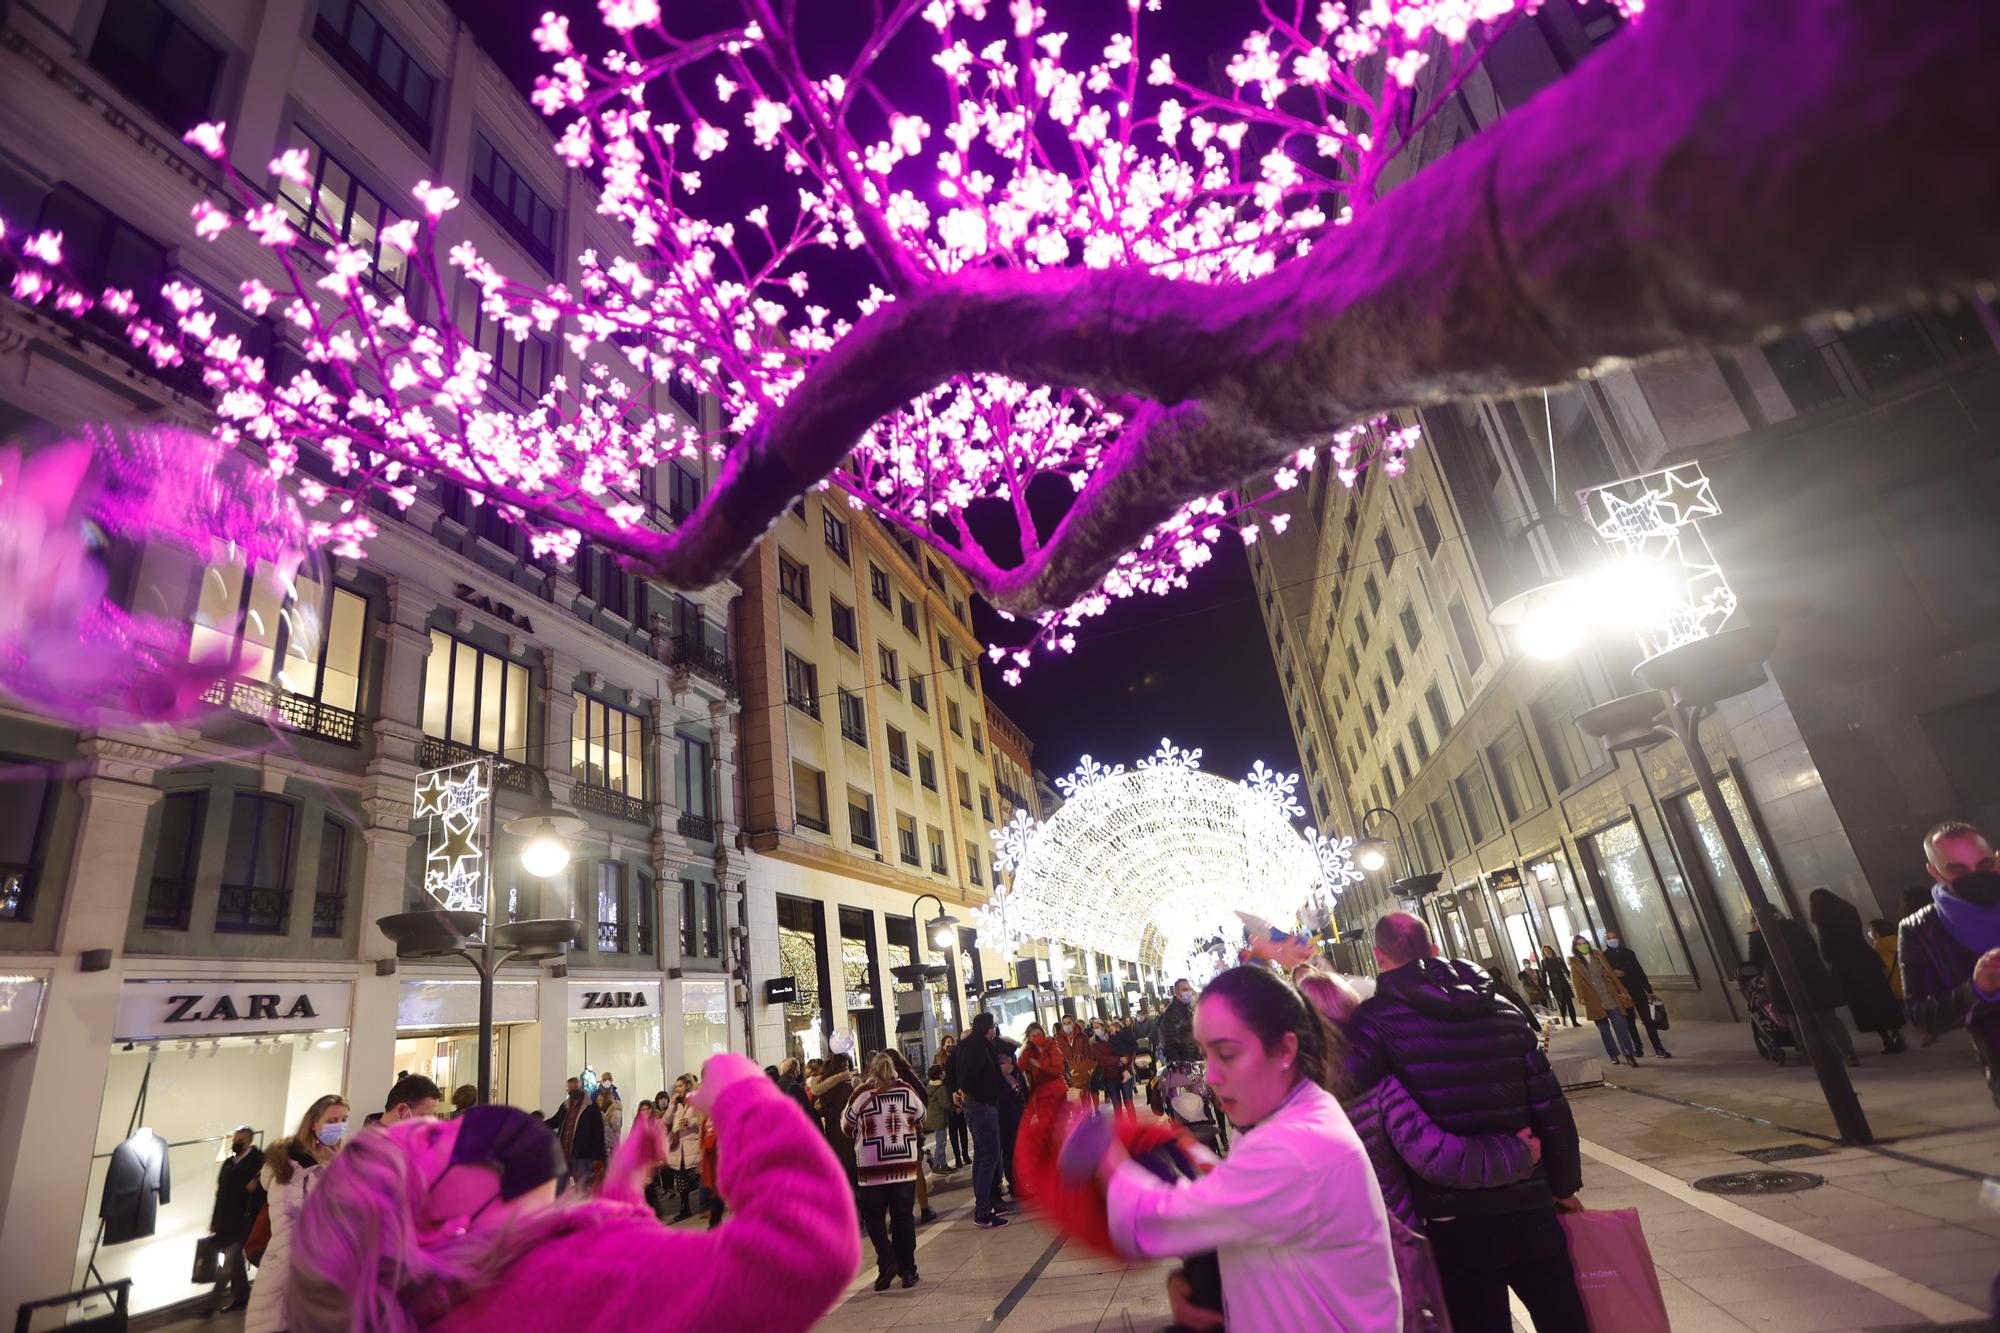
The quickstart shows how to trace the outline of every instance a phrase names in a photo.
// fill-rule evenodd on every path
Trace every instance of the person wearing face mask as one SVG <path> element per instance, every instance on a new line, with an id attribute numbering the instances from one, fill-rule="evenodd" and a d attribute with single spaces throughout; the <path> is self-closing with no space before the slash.
<path id="1" fill-rule="evenodd" d="M 845 1176 L 805 1114 L 747 1059 L 727 1052 L 710 1058 L 694 1100 L 697 1112 L 715 1120 L 729 1149 L 718 1161 L 720 1191 L 733 1201 L 729 1223 L 713 1231 L 661 1227 L 642 1203 L 643 1183 L 665 1156 L 666 1144 L 657 1120 L 636 1121 L 595 1198 L 557 1197 L 567 1164 L 554 1137 L 532 1117 L 508 1106 L 483 1106 L 456 1120 L 405 1124 L 357 1139 L 324 1174 L 300 1221 L 292 1294 L 293 1329 L 303 1333 L 369 1329 L 371 1333 L 567 1333 L 580 1319 L 610 1327 L 673 1331 L 756 1329 L 774 1333 L 801 1333 L 836 1303 L 860 1262 L 859 1227 Z"/>
<path id="2" fill-rule="evenodd" d="M 330 1093 L 312 1102 L 291 1139 L 267 1149 L 260 1178 L 268 1201 L 270 1239 L 259 1264 L 244 1321 L 245 1333 L 276 1333 L 291 1326 L 286 1305 L 297 1222 L 305 1202 L 318 1185 L 320 1173 L 347 1140 L 350 1107 L 344 1097 Z"/>
<path id="3" fill-rule="evenodd" d="M 442 1096 L 440 1088 L 432 1079 L 421 1074 L 405 1074 L 392 1086 L 385 1102 L 384 1112 L 377 1123 L 391 1125 L 415 1119 L 433 1119 L 437 1117 Z"/>
<path id="4" fill-rule="evenodd" d="M 1078 1091 L 1094 1110 L 1099 1099 L 1095 1087 L 1096 1063 L 1091 1052 L 1089 1035 L 1081 1022 L 1073 1016 L 1065 1016 L 1059 1024 L 1056 1042 L 1064 1061 L 1066 1081 L 1069 1087 Z"/>
<path id="5" fill-rule="evenodd" d="M 1095 1162 L 1113 1243 L 1132 1259 L 1188 1257 L 1214 1250 L 1221 1270 L 1222 1318 L 1193 1305 L 1191 1286 L 1180 1273 L 1168 1280 L 1177 1325 L 1193 1329 L 1227 1328 L 1232 1333 L 1370 1333 L 1402 1327 L 1402 1306 L 1385 1205 L 1368 1153 L 1329 1087 L 1340 1076 L 1340 1040 L 1293 986 L 1268 968 L 1241 965 L 1217 976 L 1205 989 L 1194 1015 L 1194 1032 L 1205 1057 L 1208 1084 L 1239 1131 L 1232 1154 L 1198 1179 L 1167 1183 L 1134 1161 L 1112 1135 Z"/>
<path id="6" fill-rule="evenodd" d="M 1158 1060 L 1164 1063 L 1199 1063 L 1202 1057 L 1193 1033 L 1193 1012 L 1194 990 L 1191 981 L 1183 977 L 1174 983 L 1173 999 L 1158 1019 L 1155 1038 Z"/>
<path id="7" fill-rule="evenodd" d="M 263 1164 L 262 1155 L 254 1150 L 254 1130 L 246 1126 L 235 1129 L 229 1157 L 221 1164 L 209 1231 L 219 1247 L 216 1299 L 229 1298 L 213 1312 L 220 1313 L 239 1308 L 249 1300 L 250 1284 L 245 1261 L 244 1245 L 266 1198 L 259 1178 Z"/>
<path id="8" fill-rule="evenodd" d="M 1953 821 L 1934 828 L 1925 840 L 1926 862 L 1935 879 L 1928 904 L 1904 919 L 1897 933 L 1905 1015 L 1931 1039 L 1962 1026 L 1968 1031 L 1996 1103 L 2000 1105 L 2000 876 L 1991 843 L 1972 825 Z"/>
<path id="9" fill-rule="evenodd" d="M 1636 1068 L 1639 1056 L 1636 1033 L 1626 1015 L 1634 1003 L 1619 974 L 1587 938 L 1579 934 L 1573 938 L 1570 966 L 1573 990 L 1583 999 L 1586 1017 L 1596 1025 L 1609 1059 L 1614 1063 L 1622 1061 Z"/>
<path id="10" fill-rule="evenodd" d="M 1619 975 L 1635 1005 L 1637 1022 L 1642 1025 L 1654 1055 L 1661 1058 L 1672 1058 L 1672 1054 L 1663 1046 L 1652 1015 L 1652 1006 L 1657 1002 L 1648 975 L 1632 949 L 1625 946 L 1617 930 L 1611 929 L 1606 931 L 1604 958 Z M 1628 1008 L 1624 1015 L 1628 1029 L 1633 1029 L 1635 1018 L 1633 1008 Z"/>
<path id="11" fill-rule="evenodd" d="M 1112 1025 L 1102 1021 L 1093 1024 L 1090 1035 L 1089 1051 L 1095 1067 L 1095 1086 L 1104 1096 L 1108 1105 L 1115 1110 L 1123 1107 L 1129 1113 L 1132 1107 L 1132 1093 L 1127 1081 L 1127 1070 L 1124 1058 L 1119 1055 L 1112 1044 Z"/>

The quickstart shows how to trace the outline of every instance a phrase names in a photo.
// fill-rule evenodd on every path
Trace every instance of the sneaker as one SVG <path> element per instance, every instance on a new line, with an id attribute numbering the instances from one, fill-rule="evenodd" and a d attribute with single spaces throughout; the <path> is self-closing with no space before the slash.
<path id="1" fill-rule="evenodd" d="M 994 1229 L 1008 1225 L 1008 1219 L 1005 1215 L 996 1212 L 993 1216 L 985 1220 L 975 1220 L 975 1226 L 980 1229 Z"/>

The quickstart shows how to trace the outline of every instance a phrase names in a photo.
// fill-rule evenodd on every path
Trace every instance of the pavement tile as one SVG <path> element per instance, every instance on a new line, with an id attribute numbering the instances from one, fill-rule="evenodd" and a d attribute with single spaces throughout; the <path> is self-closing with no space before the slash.
<path id="1" fill-rule="evenodd" d="M 1665 1252 L 1654 1249 L 1655 1268 L 1679 1278 L 1699 1277 L 1705 1278 L 1747 1273 L 1765 1272 L 1808 1265 L 1809 1261 L 1777 1247 L 1745 1240 L 1740 1233 L 1735 1233 L 1735 1243 L 1725 1248 L 1699 1251 Z"/>
<path id="2" fill-rule="evenodd" d="M 1829 1291 L 1814 1295 L 1730 1302 L 1726 1308 L 1732 1317 L 1758 1333 L 1835 1333 L 1923 1323 L 1912 1311 L 1883 1297 L 1842 1282 L 1843 1291 Z"/>
<path id="3" fill-rule="evenodd" d="M 1805 1297 L 1823 1293 L 1834 1287 L 1850 1289 L 1860 1294 L 1867 1293 L 1813 1265 L 1716 1274 L 1675 1274 L 1694 1292 L 1716 1303 L 1733 1308 L 1740 1302 L 1791 1296 Z"/>

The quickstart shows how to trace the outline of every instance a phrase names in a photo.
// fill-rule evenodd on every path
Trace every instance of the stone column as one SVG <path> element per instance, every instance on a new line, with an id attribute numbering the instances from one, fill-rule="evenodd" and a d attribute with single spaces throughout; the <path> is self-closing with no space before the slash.
<path id="1" fill-rule="evenodd" d="M 36 1045 L 10 1057 L 0 1098 L 0 1159 L 5 1159 L 6 1195 L 0 1202 L 0 1309 L 73 1289 L 82 1258 L 77 1247 L 84 1220 L 96 1211 L 86 1195 L 98 1117 L 77 1113 L 79 1101 L 92 1105 L 106 1083 L 125 964 L 124 951 L 140 869 L 145 859 L 148 812 L 163 794 L 151 783 L 155 770 L 179 762 L 179 756 L 143 744 L 87 732 L 78 743 L 87 774 L 78 783 L 82 806 L 72 857 L 62 891 L 54 950 Z M 79 954 L 96 949 L 111 950 L 111 965 L 105 970 L 82 972 Z M 60 1310 L 35 1325 L 57 1327 Z"/>

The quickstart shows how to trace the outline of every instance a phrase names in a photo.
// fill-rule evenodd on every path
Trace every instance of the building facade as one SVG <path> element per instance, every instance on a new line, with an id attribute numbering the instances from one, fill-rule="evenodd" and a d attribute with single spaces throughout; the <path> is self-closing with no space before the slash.
<path id="1" fill-rule="evenodd" d="M 186 725 L 80 728 L 14 708 L 0 709 L 0 761 L 19 778 L 0 787 L 0 986 L 7 998 L 0 1071 L 0 1307 L 129 1276 L 137 1312 L 189 1298 L 188 1257 L 206 1226 L 219 1147 L 243 1123 L 268 1143 L 287 1137 L 318 1094 L 343 1092 L 361 1117 L 405 1069 L 450 1086 L 474 1081 L 478 988 L 464 964 L 398 958 L 375 920 L 423 903 L 412 784 L 420 770 L 491 755 L 501 819 L 527 812 L 545 793 L 587 821 L 560 879 L 528 876 L 510 836 L 493 847 L 495 913 L 580 920 L 566 965 L 515 965 L 496 988 L 495 1096 L 529 1109 L 554 1107 L 566 1076 L 591 1068 L 648 1094 L 717 1050 L 746 1044 L 730 975 L 749 859 L 736 845 L 737 717 L 730 582 L 685 599 L 640 583 L 588 548 L 571 567 L 531 558 L 520 533 L 451 485 L 430 485 L 404 515 L 384 509 L 366 559 L 314 566 L 282 604 L 263 605 L 241 567 L 186 568 L 149 586 L 178 588 L 198 638 L 241 650 L 246 676 L 214 691 L 215 712 Z M 280 367 L 295 355 L 277 322 L 244 318 L 233 295 L 242 276 L 282 279 L 240 228 L 205 246 L 189 233 L 190 208 L 225 196 L 211 163 L 179 141 L 194 121 L 227 121 L 236 168 L 312 238 L 297 261 L 339 238 L 371 254 L 369 281 L 385 296 L 415 291 L 401 258 L 376 240 L 420 178 L 449 183 L 464 201 L 442 224 L 445 246 L 467 238 L 510 276 L 536 283 L 573 278 L 570 255 L 630 249 L 597 215 L 587 181 L 558 167 L 545 126 L 439 0 L 53 0 L 0 13 L 0 211 L 10 224 L 62 229 L 69 263 L 86 280 L 152 293 L 168 275 L 202 287 L 228 326 Z M 95 422 L 207 424 L 203 387 L 141 364 L 116 327 L 5 302 L 0 311 L 0 436 L 35 445 Z M 98 1200 L 113 1149 L 141 1129 L 165 1140 L 176 1187 L 151 1237 L 99 1246 Z M 490 392 L 519 407 L 576 364 L 560 336 L 506 339 L 461 291 L 419 318 L 451 320 L 494 359 Z M 708 468 L 676 460 L 643 480 L 646 521 L 668 526 L 699 501 Z M 265 163 L 290 146 L 308 152 L 310 191 L 275 180 Z M 659 385 L 646 407 L 677 420 L 703 409 L 693 395 Z"/>
<path id="2" fill-rule="evenodd" d="M 1573 935 L 1617 931 L 1638 953 L 1670 1009 L 1712 1019 L 1741 1015 L 1735 980 L 1751 924 L 1748 899 L 1677 746 L 1612 757 L 1574 725 L 1579 712 L 1635 690 L 1636 641 L 1599 636 L 1558 662 L 1527 657 L 1488 617 L 1506 599 L 1556 579 L 1588 573 L 1602 558 L 1576 492 L 1689 461 L 1703 468 L 1721 512 L 1700 525 L 1738 599 L 1737 621 L 1781 628 L 1767 684 L 1722 703 L 1704 725 L 1706 749 L 1774 904 L 1803 920 L 1809 891 L 1827 886 L 1873 917 L 1895 918 L 1902 889 L 1923 880 L 1920 837 L 1939 818 L 2000 816 L 2000 778 L 1978 752 L 1995 707 L 1990 682 L 2000 628 L 1988 590 L 2000 563 L 1991 459 L 2000 419 L 1991 314 L 1971 304 L 1804 332 L 1758 348 L 1618 370 L 1555 393 L 1423 410 L 1423 441 L 1402 478 L 1362 475 L 1352 492 L 1318 472 L 1293 496 L 1291 529 L 1251 547 L 1253 572 L 1318 818 L 1390 838 L 1399 854 L 1345 900 L 1342 925 L 1358 931 L 1399 903 L 1389 885 L 1411 873 L 1442 876 L 1422 905 L 1443 949 L 1512 977 L 1533 953 L 1568 953 Z M 1552 5 L 1515 27 L 1431 129 L 1423 151 L 1445 150 L 1574 65 L 1620 27 L 1607 6 Z"/>

